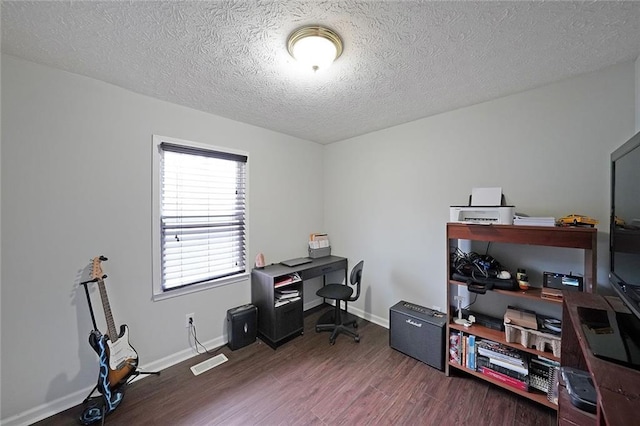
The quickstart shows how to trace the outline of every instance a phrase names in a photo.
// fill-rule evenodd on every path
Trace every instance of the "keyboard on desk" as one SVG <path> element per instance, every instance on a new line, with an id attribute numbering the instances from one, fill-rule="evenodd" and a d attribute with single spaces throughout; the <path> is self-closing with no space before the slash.
<path id="1" fill-rule="evenodd" d="M 280 262 L 281 264 L 289 267 L 293 267 L 309 263 L 313 262 L 312 261 L 312 259 L 307 257 L 302 257 L 300 258 L 296 258 Z"/>

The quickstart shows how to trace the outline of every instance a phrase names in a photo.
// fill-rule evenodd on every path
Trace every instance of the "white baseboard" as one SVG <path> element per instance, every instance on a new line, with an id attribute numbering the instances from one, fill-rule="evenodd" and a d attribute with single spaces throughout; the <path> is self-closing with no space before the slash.
<path id="1" fill-rule="evenodd" d="M 349 313 L 353 314 L 361 318 L 378 325 L 383 327 L 389 330 L 389 320 L 373 315 L 355 307 L 348 305 L 347 309 Z M 305 304 L 304 309 L 305 311 L 314 307 L 318 306 L 322 304 L 322 299 L 318 299 L 319 303 L 315 300 L 311 303 L 307 304 Z M 327 304 L 333 305 L 333 302 L 328 301 Z"/>
<path id="2" fill-rule="evenodd" d="M 0 420 L 0 426 L 26 426 L 42 420 L 80 404 L 94 387 L 90 386 L 66 396 L 44 404 L 9 418 Z M 144 372 L 161 371 L 164 369 L 198 355 L 193 348 L 188 348 L 172 355 L 150 363 L 137 366 L 138 370 Z M 225 337 L 222 336 L 203 343 L 207 350 L 212 350 L 226 344 Z M 146 378 L 149 375 L 139 375 L 132 380 L 132 382 Z M 199 351 L 204 351 L 200 346 Z"/>
<path id="3" fill-rule="evenodd" d="M 385 328 L 389 330 L 389 323 L 388 319 L 385 319 L 371 314 L 361 310 L 352 306 L 348 306 L 348 312 L 375 324 Z"/>

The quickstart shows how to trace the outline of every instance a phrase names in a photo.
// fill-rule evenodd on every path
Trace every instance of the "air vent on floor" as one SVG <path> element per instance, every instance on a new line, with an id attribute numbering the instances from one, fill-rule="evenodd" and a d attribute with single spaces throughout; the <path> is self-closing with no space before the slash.
<path id="1" fill-rule="evenodd" d="M 229 360 L 224 354 L 220 354 L 193 366 L 190 368 L 194 375 L 198 375 L 215 367 Z"/>

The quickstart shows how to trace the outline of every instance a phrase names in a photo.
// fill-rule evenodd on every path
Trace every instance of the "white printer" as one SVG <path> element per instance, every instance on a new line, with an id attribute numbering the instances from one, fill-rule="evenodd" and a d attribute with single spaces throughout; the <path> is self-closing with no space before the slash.
<path id="1" fill-rule="evenodd" d="M 489 225 L 492 224 L 499 224 L 512 225 L 515 213 L 515 206 L 504 206 L 504 198 L 501 188 L 473 188 L 468 206 L 450 206 L 450 222 L 481 224 Z"/>

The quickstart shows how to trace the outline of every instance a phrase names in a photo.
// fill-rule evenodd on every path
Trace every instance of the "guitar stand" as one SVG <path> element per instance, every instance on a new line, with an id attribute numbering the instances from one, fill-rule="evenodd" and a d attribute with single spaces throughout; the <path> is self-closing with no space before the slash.
<path id="1" fill-rule="evenodd" d="M 107 389 L 107 392 L 100 391 L 100 376 L 99 374 L 98 382 L 83 401 L 82 404 L 86 406 L 79 417 L 80 424 L 87 425 L 100 421 L 104 426 L 106 416 L 112 412 L 119 406 L 123 399 L 126 386 L 130 383 L 131 378 L 142 375 L 160 375 L 160 372 L 150 372 L 136 371 L 131 374 L 130 379 L 113 391 Z M 88 289 L 88 284 L 99 281 L 96 279 L 79 283 L 84 287 L 94 331 L 99 333 Z M 100 396 L 92 396 L 96 391 L 100 392 Z"/>

